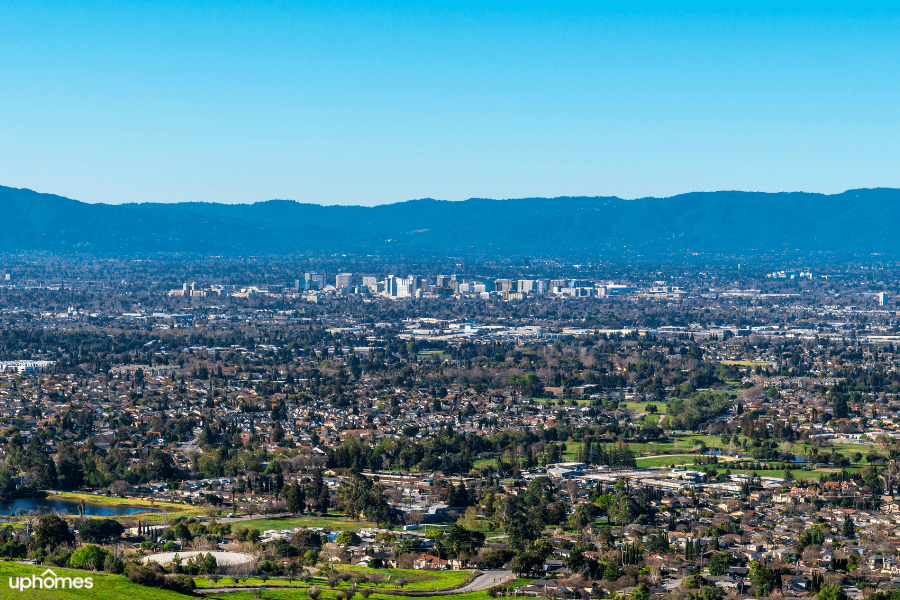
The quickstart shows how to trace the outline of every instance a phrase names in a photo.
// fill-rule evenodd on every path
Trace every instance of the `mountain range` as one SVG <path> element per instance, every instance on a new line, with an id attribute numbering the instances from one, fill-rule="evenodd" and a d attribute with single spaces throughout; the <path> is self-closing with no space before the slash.
<path id="1" fill-rule="evenodd" d="M 94 204 L 30 190 L 0 186 L 0 252 L 43 251 L 56 253 L 123 254 L 189 253 L 210 254 L 290 254 L 310 252 L 397 253 L 557 256 L 643 257 L 651 259 L 693 254 L 747 256 L 791 253 L 840 257 L 875 254 L 900 255 L 900 190 L 887 188 L 849 190 L 840 194 L 743 192 L 737 191 L 695 192 L 665 198 L 569 197 L 496 200 L 475 198 L 463 201 L 414 200 L 379 206 L 324 206 L 277 199 L 251 204 L 184 203 Z"/>

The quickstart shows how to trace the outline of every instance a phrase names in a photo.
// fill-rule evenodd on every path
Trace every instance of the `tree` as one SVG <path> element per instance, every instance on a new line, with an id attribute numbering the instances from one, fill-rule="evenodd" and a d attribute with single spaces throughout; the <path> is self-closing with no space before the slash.
<path id="1" fill-rule="evenodd" d="M 31 542 L 35 548 L 55 548 L 61 545 L 71 545 L 74 541 L 74 536 L 70 531 L 66 522 L 56 515 L 42 515 L 35 526 L 35 530 Z"/>
<path id="2" fill-rule="evenodd" d="M 178 523 L 172 528 L 175 538 L 182 540 L 183 542 L 187 542 L 192 539 L 192 535 L 187 527 L 184 523 Z"/>
<path id="3" fill-rule="evenodd" d="M 201 570 L 201 574 L 213 574 L 218 571 L 218 567 L 217 560 L 213 554 L 210 552 L 204 556 Z"/>
<path id="4" fill-rule="evenodd" d="M 591 503 L 585 503 L 578 506 L 578 507 L 573 514 L 569 516 L 569 520 L 575 529 L 580 530 L 595 522 L 596 515 L 598 511 L 596 506 Z"/>
<path id="5" fill-rule="evenodd" d="M 300 486 L 296 478 L 284 494 L 284 496 L 288 510 L 293 513 L 303 512 L 305 508 L 305 501 L 306 499 L 304 490 Z"/>
<path id="6" fill-rule="evenodd" d="M 710 561 L 709 570 L 711 576 L 720 576 L 725 574 L 725 570 L 728 566 L 730 555 L 726 552 L 717 552 L 712 554 Z"/>
<path id="7" fill-rule="evenodd" d="M 322 540 L 321 535 L 317 532 L 309 529 L 305 529 L 291 533 L 291 545 L 295 547 L 298 551 L 303 552 L 312 549 L 319 549 L 322 545 Z"/>
<path id="8" fill-rule="evenodd" d="M 456 523 L 452 523 L 448 529 L 446 536 L 447 541 L 449 545 L 458 557 L 463 551 L 473 555 L 484 543 L 485 536 L 480 532 L 471 531 Z"/>
<path id="9" fill-rule="evenodd" d="M 337 534 L 336 539 L 336 543 L 342 546 L 355 545 L 360 542 L 360 538 L 354 531 L 348 530 L 344 530 Z"/>
<path id="10" fill-rule="evenodd" d="M 626 525 L 634 522 L 638 514 L 638 506 L 634 499 L 625 491 L 618 491 L 612 499 L 608 513 L 609 519 L 614 522 L 621 525 Z"/>
<path id="11" fill-rule="evenodd" d="M 69 561 L 70 565 L 77 569 L 81 569 L 97 571 L 101 570 L 104 566 L 108 552 L 96 545 L 89 544 L 80 548 L 71 554 Z"/>
<path id="12" fill-rule="evenodd" d="M 4 469 L 0 469 L 0 498 L 5 497 L 15 491 L 15 483 L 9 470 Z"/>
<path id="13" fill-rule="evenodd" d="M 842 534 L 845 538 L 850 539 L 855 538 L 855 525 L 853 521 L 849 515 L 846 515 L 843 524 L 842 530 Z"/>
<path id="14" fill-rule="evenodd" d="M 752 561 L 749 566 L 750 568 L 750 577 L 753 584 L 754 593 L 759 596 L 768 596 L 776 589 L 781 588 L 781 580 L 780 573 L 763 565 L 757 561 Z"/>
<path id="15" fill-rule="evenodd" d="M 648 585 L 644 582 L 641 582 L 635 587 L 630 595 L 630 600 L 649 600 L 650 594 L 649 595 L 650 590 Z"/>
<path id="16" fill-rule="evenodd" d="M 819 591 L 817 595 L 817 600 L 848 600 L 848 597 L 841 585 L 835 584 L 831 585 L 823 586 Z"/>
<path id="17" fill-rule="evenodd" d="M 68 490 L 78 489 L 83 483 L 84 475 L 81 463 L 78 459 L 75 451 L 71 446 L 65 445 L 61 445 L 58 452 L 56 469 L 57 473 L 57 485 L 59 489 Z"/>
<path id="18" fill-rule="evenodd" d="M 833 401 L 833 415 L 835 419 L 842 419 L 848 417 L 848 407 L 847 398 L 845 394 L 835 391 Z"/>
<path id="19" fill-rule="evenodd" d="M 106 542 L 111 539 L 117 538 L 121 536 L 125 529 L 123 525 L 114 519 L 90 519 L 86 521 L 80 526 L 79 533 L 80 537 L 87 542 L 97 544 L 101 544 Z"/>

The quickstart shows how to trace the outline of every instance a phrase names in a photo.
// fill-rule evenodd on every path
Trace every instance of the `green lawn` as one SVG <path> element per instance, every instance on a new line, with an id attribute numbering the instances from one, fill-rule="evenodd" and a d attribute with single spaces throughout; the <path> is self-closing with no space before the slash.
<path id="1" fill-rule="evenodd" d="M 303 527 L 327 527 L 334 530 L 355 530 L 377 526 L 373 523 L 365 521 L 355 521 L 337 513 L 329 513 L 329 517 L 302 516 L 292 517 L 262 518 L 232 522 L 232 529 L 257 529 L 262 532 L 273 530 L 291 529 Z"/>
<path id="2" fill-rule="evenodd" d="M 724 360 L 719 362 L 722 364 L 727 365 L 747 366 L 752 367 L 760 366 L 765 367 L 770 367 L 771 363 L 763 361 L 743 360 Z"/>
<path id="3" fill-rule="evenodd" d="M 72 600 L 88 598 L 95 600 L 185 600 L 186 596 L 174 592 L 136 585 L 123 576 L 51 567 L 52 571 L 59 577 L 92 577 L 93 589 L 44 589 L 20 591 L 13 591 L 9 585 L 9 578 L 39 576 L 48 568 L 44 566 L 21 565 L 16 563 L 0 562 L 0 598 L 8 599 L 17 598 L 25 599 L 36 598 L 40 600 Z"/>
<path id="4" fill-rule="evenodd" d="M 390 581 L 373 584 L 363 584 L 363 587 L 372 587 L 378 589 L 395 588 L 394 582 L 402 578 L 406 583 L 402 589 L 413 590 L 430 591 L 451 588 L 461 585 L 472 575 L 471 571 L 458 570 L 448 571 L 431 571 L 396 569 L 375 569 L 349 565 L 338 567 L 338 570 L 345 570 L 353 574 L 377 575 L 390 576 Z"/>
<path id="5" fill-rule="evenodd" d="M 433 351 L 421 351 L 417 354 L 417 358 L 425 358 L 435 356 L 442 360 L 450 360 L 452 359 L 451 355 L 439 350 L 435 350 Z"/>
<path id="6" fill-rule="evenodd" d="M 51 567 L 57 577 L 91 577 L 93 585 L 91 589 L 44 589 L 16 592 L 8 587 L 10 578 L 40 576 L 48 567 L 37 565 L 24 565 L 2 561 L 0 565 L 0 598 L 37 598 L 41 600 L 73 600 L 87 598 L 105 600 L 185 600 L 186 596 L 172 592 L 133 584 L 124 576 Z M 424 591 L 442 589 L 460 584 L 471 574 L 466 571 L 426 572 L 387 569 L 376 571 L 385 575 L 389 573 L 401 575 L 408 582 L 403 589 Z M 274 600 L 308 598 L 304 589 L 270 589 L 277 582 L 270 580 L 265 584 L 259 579 L 241 580 L 241 587 L 263 586 L 269 588 L 262 592 L 262 597 Z M 223 600 L 257 600 L 259 591 L 216 593 L 205 597 Z M 454 594 L 438 597 L 447 600 L 486 600 L 487 592 L 475 592 L 466 594 Z M 407 597 L 375 592 L 371 597 L 380 600 L 406 600 Z M 334 598 L 334 592 L 322 585 L 321 598 Z M 204 579 L 194 579 L 198 587 L 212 587 L 211 582 Z M 233 581 L 228 578 L 221 578 L 218 587 L 226 587 L 222 584 L 233 585 Z M 521 586 L 530 580 L 517 580 Z M 380 584 L 387 589 L 391 584 Z"/>
<path id="7" fill-rule="evenodd" d="M 9 588 L 9 578 L 40 576 L 48 567 L 37 565 L 24 565 L 0 560 L 0 598 L 37 598 L 41 600 L 77 600 L 87 598 L 105 600 L 185 600 L 185 596 L 172 592 L 133 584 L 124 576 L 52 567 L 52 571 L 59 577 L 91 577 L 93 585 L 91 589 L 44 589 L 15 592 Z M 427 572 L 387 569 L 374 571 L 383 574 L 401 574 L 408 582 L 403 589 L 424 591 L 445 588 L 457 585 L 466 579 L 470 573 L 465 571 Z M 220 600 L 295 600 L 308 598 L 304 589 L 273 589 L 274 580 L 270 580 L 265 584 L 266 590 L 213 593 L 204 597 Z M 486 591 L 422 597 L 434 600 L 487 600 L 488 596 Z M 376 600 L 408 600 L 407 596 L 400 596 L 384 592 L 376 592 L 370 597 Z M 320 598 L 329 600 L 335 598 L 335 592 L 326 586 L 320 586 L 321 592 Z M 261 580 L 241 580 L 241 586 L 254 587 L 263 584 Z M 518 579 L 506 584 L 520 587 L 530 583 L 531 579 Z M 196 579 L 197 587 L 211 587 L 208 580 Z M 233 583 L 228 577 L 219 580 L 219 587 L 224 583 Z M 353 568 L 353 570 L 368 571 L 364 569 Z M 413 582 L 413 576 L 420 578 Z"/>
<path id="8" fill-rule="evenodd" d="M 337 566 L 335 570 L 348 572 L 352 575 L 374 576 L 379 581 L 364 581 L 359 583 L 360 587 L 378 590 L 387 590 L 400 589 L 414 591 L 428 591 L 441 590 L 461 586 L 471 575 L 472 571 L 432 571 L 393 569 L 376 569 L 347 565 Z M 222 577 L 216 583 L 207 578 L 194 578 L 198 588 L 263 587 L 307 586 L 295 577 L 290 579 L 286 577 L 270 578 L 265 581 L 258 578 L 242 579 L 238 585 L 229 577 Z M 311 578 L 308 584 L 328 588 L 327 578 L 316 576 Z M 340 581 L 337 587 L 349 587 L 354 581 Z M 399 581 L 405 582 L 401 589 L 395 584 Z"/>
<path id="9" fill-rule="evenodd" d="M 790 472 L 795 480 L 804 479 L 809 479 L 818 480 L 820 475 L 824 473 L 831 473 L 834 471 L 826 470 L 820 470 L 806 471 L 802 469 L 791 469 Z M 746 470 L 732 470 L 731 474 L 750 474 L 755 472 L 759 477 L 772 477 L 784 479 L 784 470 L 775 470 L 765 469 L 763 470 L 748 471 Z M 845 470 L 851 472 L 859 468 L 857 467 L 849 467 Z M 721 467 L 720 472 L 725 471 Z"/>
<path id="10" fill-rule="evenodd" d="M 289 590 L 267 589 L 263 591 L 247 591 L 227 593 L 217 593 L 205 596 L 207 598 L 221 600 L 295 600 L 308 598 L 304 590 Z M 431 596 L 418 596 L 418 598 L 430 600 L 488 600 L 487 591 Z M 408 600 L 409 596 L 401 596 L 382 593 L 373 593 L 369 598 L 375 600 Z M 324 587 L 321 591 L 319 598 L 329 600 L 335 597 L 335 592 Z"/>
<path id="11" fill-rule="evenodd" d="M 49 498 L 71 501 L 73 505 L 73 510 L 77 513 L 77 502 L 83 500 L 88 504 L 125 507 L 140 509 L 145 507 L 148 512 L 134 513 L 117 518 L 130 518 L 139 519 L 145 523 L 160 523 L 163 516 L 162 510 L 166 512 L 166 517 L 170 520 L 174 518 L 206 515 L 208 507 L 204 507 L 172 502 L 152 502 L 148 500 L 137 498 L 122 498 L 71 492 L 64 492 L 53 496 Z"/>
<path id="12" fill-rule="evenodd" d="M 665 413 L 666 405 L 666 401 L 646 401 L 644 402 L 627 402 L 619 404 L 619 408 L 633 413 L 646 412 L 646 407 L 651 404 L 656 406 L 659 413 Z"/>
<path id="13" fill-rule="evenodd" d="M 671 465 L 680 466 L 682 461 L 684 461 L 685 465 L 692 465 L 699 455 L 669 455 L 650 458 L 637 458 L 636 460 L 638 468 L 649 468 L 667 466 Z"/>

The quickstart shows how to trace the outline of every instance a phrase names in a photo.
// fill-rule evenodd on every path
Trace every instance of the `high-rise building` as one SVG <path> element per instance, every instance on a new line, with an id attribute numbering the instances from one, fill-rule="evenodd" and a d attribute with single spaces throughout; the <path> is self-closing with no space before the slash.
<path id="1" fill-rule="evenodd" d="M 503 292 L 515 291 L 513 281 L 510 279 L 498 279 L 494 281 L 495 285 L 495 291 Z"/>
<path id="2" fill-rule="evenodd" d="M 385 282 L 385 294 L 390 297 L 397 298 L 404 298 L 413 297 L 418 288 L 419 277 L 411 276 L 405 278 L 389 275 Z"/>
<path id="3" fill-rule="evenodd" d="M 518 280 L 518 291 L 522 293 L 536 293 L 537 280 Z"/>
<path id="4" fill-rule="evenodd" d="M 336 280 L 335 287 L 339 289 L 346 288 L 351 286 L 353 277 L 351 273 L 341 273 L 336 276 Z"/>
<path id="5" fill-rule="evenodd" d="M 323 289 L 325 286 L 325 275 L 320 273 L 308 272 L 304 276 L 305 285 L 305 289 Z"/>

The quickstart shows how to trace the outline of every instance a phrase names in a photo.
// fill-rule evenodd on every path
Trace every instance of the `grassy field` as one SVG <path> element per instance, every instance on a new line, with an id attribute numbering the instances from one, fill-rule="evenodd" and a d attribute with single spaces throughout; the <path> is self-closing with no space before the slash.
<path id="1" fill-rule="evenodd" d="M 232 529 L 257 529 L 262 532 L 273 530 L 291 529 L 305 527 L 326 527 L 336 530 L 355 530 L 377 526 L 373 523 L 365 521 L 355 521 L 337 513 L 331 513 L 326 517 L 284 517 L 251 519 L 232 523 Z"/>
<path id="2" fill-rule="evenodd" d="M 133 584 L 124 576 L 52 567 L 51 569 L 58 577 L 92 577 L 92 589 L 46 589 L 15 591 L 9 587 L 9 578 L 39 576 L 48 568 L 40 565 L 29 565 L 0 561 L 0 598 L 38 598 L 42 600 L 73 600 L 87 598 L 103 600 L 185 600 L 186 596 L 172 592 Z M 408 582 L 403 589 L 424 591 L 442 589 L 462 583 L 469 575 L 468 571 L 424 572 L 387 569 L 376 571 L 383 574 L 400 573 Z M 223 600 L 256 600 L 261 597 L 273 600 L 308 598 L 303 589 L 271 589 L 276 582 L 271 579 L 264 584 L 261 580 L 241 580 L 241 587 L 265 586 L 266 590 L 224 593 L 215 593 L 205 597 Z M 488 597 L 485 591 L 432 597 L 448 600 L 484 600 Z M 371 597 L 380 600 L 408 600 L 403 596 L 375 592 Z M 322 586 L 321 598 L 334 598 L 334 591 Z M 212 587 L 211 582 L 204 579 L 194 579 L 198 587 Z M 224 583 L 233 584 L 230 578 L 219 579 L 219 588 Z M 530 580 L 523 579 L 512 582 L 519 586 L 527 584 Z M 420 577 L 416 582 L 412 580 L 413 575 Z"/>
<path id="3" fill-rule="evenodd" d="M 421 351 L 417 354 L 417 358 L 421 358 L 436 357 L 442 360 L 450 360 L 452 359 L 451 355 L 439 350 L 433 350 L 431 351 Z"/>
<path id="4" fill-rule="evenodd" d="M 340 570 L 346 570 L 352 574 L 379 575 L 391 575 L 390 581 L 373 584 L 363 584 L 363 587 L 372 587 L 378 589 L 395 587 L 393 583 L 402 578 L 406 583 L 402 588 L 406 590 L 413 590 L 430 591 L 450 588 L 462 585 L 471 575 L 472 571 L 429 571 L 398 569 L 374 569 L 348 565 L 337 568 Z"/>
<path id="5" fill-rule="evenodd" d="M 160 523 L 163 516 L 162 510 L 166 512 L 166 517 L 170 520 L 174 518 L 205 515 L 208 508 L 186 504 L 170 502 L 152 502 L 148 500 L 137 498 L 121 498 L 71 492 L 64 492 L 53 496 L 50 498 L 73 501 L 73 509 L 78 501 L 83 500 L 89 504 L 124 507 L 140 509 L 145 507 L 148 512 L 132 513 L 118 518 L 130 518 L 139 519 L 145 523 Z"/>
<path id="6" fill-rule="evenodd" d="M 726 365 L 730 365 L 750 367 L 754 367 L 758 366 L 765 367 L 770 367 L 771 363 L 763 361 L 741 360 L 724 360 L 719 363 Z"/>
<path id="7" fill-rule="evenodd" d="M 693 464 L 698 455 L 668 455 L 664 456 L 647 458 L 637 458 L 636 460 L 638 468 L 649 468 L 673 465 L 679 466 L 683 460 L 686 465 Z"/>
<path id="8" fill-rule="evenodd" d="M 308 598 L 304 590 L 292 589 L 274 589 L 268 588 L 263 591 L 246 591 L 226 593 L 215 593 L 204 597 L 217 600 L 298 600 Z M 434 600 L 487 600 L 489 597 L 486 591 L 461 594 L 451 594 L 436 596 L 420 596 L 419 598 Z M 410 597 L 379 593 L 374 593 L 369 598 L 373 600 L 408 600 Z M 326 588 L 321 590 L 320 600 L 329 600 L 335 598 L 335 591 Z M 184 599 L 184 595 L 179 597 Z"/>
<path id="9" fill-rule="evenodd" d="M 40 600 L 71 600 L 89 598 L 96 600 L 185 600 L 186 596 L 174 592 L 136 585 L 123 576 L 97 573 L 52 567 L 52 571 L 59 577 L 92 577 L 94 586 L 90 590 L 62 589 L 49 590 L 45 589 L 18 591 L 11 589 L 9 585 L 9 578 L 39 576 L 48 568 L 44 566 L 23 565 L 7 562 L 0 562 L 0 598 L 7 599 L 18 598 L 25 599 L 36 598 Z"/>
<path id="10" fill-rule="evenodd" d="M 531 399 L 538 404 L 544 404 L 554 406 L 558 406 L 562 400 L 564 406 L 572 406 L 574 401 L 578 406 L 590 406 L 592 400 L 588 399 L 561 399 L 541 397 L 541 398 L 536 397 Z"/>
<path id="11" fill-rule="evenodd" d="M 634 413 L 646 412 L 646 407 L 651 404 L 656 406 L 659 413 L 665 413 L 666 407 L 666 401 L 647 401 L 643 402 L 625 402 L 619 404 L 619 408 L 626 411 Z"/>
<path id="12" fill-rule="evenodd" d="M 820 475 L 824 473 L 833 473 L 834 469 L 824 469 L 808 471 L 800 469 L 791 469 L 790 472 L 795 480 L 806 479 L 818 480 Z M 783 479 L 784 475 L 784 470 L 774 470 L 764 469 L 762 470 L 749 471 L 747 470 L 732 470 L 731 474 L 750 474 L 755 472 L 759 477 L 771 477 Z M 852 472 L 860 467 L 849 467 L 845 470 Z"/>
<path id="13" fill-rule="evenodd" d="M 395 569 L 372 569 L 355 566 L 346 565 L 336 567 L 336 570 L 347 572 L 353 575 L 374 575 L 381 580 L 359 582 L 359 587 L 381 590 L 389 590 L 400 589 L 414 591 L 431 591 L 447 589 L 462 585 L 471 575 L 472 571 L 430 571 Z M 198 577 L 194 579 L 198 588 L 263 587 L 306 586 L 295 577 L 291 579 L 286 577 L 270 578 L 265 581 L 258 578 L 241 579 L 238 585 L 230 577 L 222 577 L 215 583 L 211 579 Z M 328 587 L 327 579 L 313 576 L 307 584 L 322 587 Z M 349 587 L 353 581 L 340 581 L 337 587 Z M 395 584 L 403 581 L 402 588 Z"/>
<path id="14" fill-rule="evenodd" d="M 308 597 L 302 590 L 266 590 L 261 592 L 257 591 L 251 591 L 214 594 L 205 597 L 219 600 L 296 600 Z M 419 598 L 430 600 L 485 600 L 489 598 L 487 591 L 474 592 L 433 596 L 420 596 Z M 375 600 L 408 600 L 408 597 L 376 592 L 369 597 Z M 530 579 L 516 579 L 506 584 L 515 587 L 522 587 L 534 580 Z M 334 599 L 334 591 L 327 589 L 322 589 L 320 599 Z"/>

